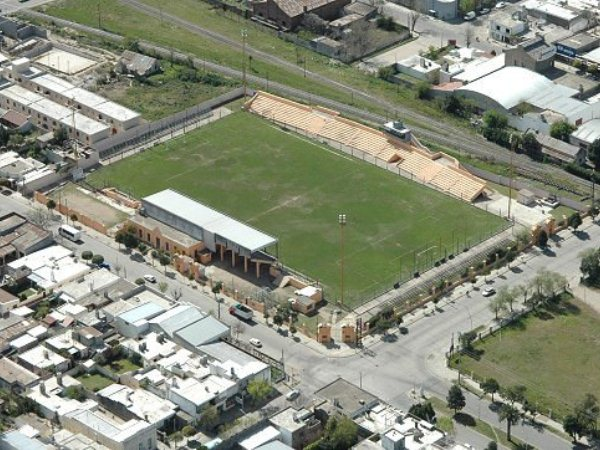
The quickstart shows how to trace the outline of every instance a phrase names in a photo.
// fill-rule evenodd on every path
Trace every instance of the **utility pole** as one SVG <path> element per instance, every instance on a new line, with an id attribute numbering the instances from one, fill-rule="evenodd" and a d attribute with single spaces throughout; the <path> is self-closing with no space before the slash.
<path id="1" fill-rule="evenodd" d="M 514 167 L 513 161 L 514 155 L 516 148 L 516 139 L 515 135 L 511 133 L 510 138 L 511 149 L 510 150 L 510 155 L 509 178 L 509 186 L 508 209 L 508 218 L 510 221 L 511 215 L 512 191 L 513 187 Z"/>
<path id="2" fill-rule="evenodd" d="M 102 29 L 101 22 L 101 11 L 100 0 L 98 0 L 97 6 L 98 24 L 98 28 L 101 29 Z"/>
<path id="3" fill-rule="evenodd" d="M 247 88 L 246 67 L 246 41 L 248 33 L 247 34 L 247 29 L 242 29 L 241 32 L 243 47 L 243 67 L 242 65 L 243 78 L 244 100 L 246 99 L 247 95 Z"/>
<path id="4" fill-rule="evenodd" d="M 347 222 L 347 218 L 346 214 L 338 214 L 338 220 L 340 227 L 340 281 L 341 289 L 340 298 L 340 302 L 343 306 L 344 300 L 344 228 Z"/>

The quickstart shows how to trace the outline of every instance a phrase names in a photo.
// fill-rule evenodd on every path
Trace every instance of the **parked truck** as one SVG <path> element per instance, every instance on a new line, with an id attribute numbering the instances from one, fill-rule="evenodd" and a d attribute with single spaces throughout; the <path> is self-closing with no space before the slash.
<path id="1" fill-rule="evenodd" d="M 230 307 L 229 311 L 231 315 L 237 316 L 239 318 L 244 320 L 248 320 L 252 319 L 253 315 L 253 311 L 249 308 L 243 305 L 238 303 L 237 305 Z"/>

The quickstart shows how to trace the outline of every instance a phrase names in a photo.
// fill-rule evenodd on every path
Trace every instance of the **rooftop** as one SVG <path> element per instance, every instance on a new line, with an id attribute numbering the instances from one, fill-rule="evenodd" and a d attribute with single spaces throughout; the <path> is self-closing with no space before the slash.
<path id="1" fill-rule="evenodd" d="M 285 429 L 292 433 L 304 427 L 306 418 L 312 417 L 313 413 L 306 409 L 295 410 L 294 408 L 288 407 L 269 418 L 271 423 L 277 427 Z"/>
<path id="2" fill-rule="evenodd" d="M 170 382 L 170 390 L 198 406 L 202 406 L 221 394 L 236 387 L 236 383 L 214 375 L 210 375 L 201 381 L 194 378 L 181 379 L 173 377 Z"/>
<path id="3" fill-rule="evenodd" d="M 198 240 L 176 229 L 153 218 L 137 214 L 128 220 L 143 227 L 150 230 L 158 229 L 162 235 L 184 247 L 190 247 L 198 243 Z"/>
<path id="4" fill-rule="evenodd" d="M 246 450 L 252 450 L 256 449 L 265 444 L 278 439 L 281 437 L 281 433 L 277 429 L 272 426 L 268 426 L 260 431 L 252 435 L 243 441 L 239 442 L 240 447 Z"/>
<path id="5" fill-rule="evenodd" d="M 352 418 L 358 411 L 370 406 L 374 406 L 378 401 L 377 397 L 342 378 L 339 378 L 326 386 L 315 392 L 315 395 L 325 399 L 341 410 L 343 414 L 347 415 Z"/>
<path id="6" fill-rule="evenodd" d="M 24 386 L 27 386 L 39 380 L 38 376 L 9 359 L 3 357 L 0 361 L 0 379 L 9 384 L 19 383 Z"/>
<path id="7" fill-rule="evenodd" d="M 275 2 L 281 9 L 284 13 L 291 17 L 300 16 L 306 12 L 310 12 L 325 5 L 332 2 L 332 0 L 275 0 Z"/>
<path id="8" fill-rule="evenodd" d="M 31 82 L 43 88 L 57 93 L 61 93 L 74 87 L 74 85 L 63 79 L 53 75 L 47 73 L 31 79 Z"/>
<path id="9" fill-rule="evenodd" d="M 165 332 L 168 336 L 172 336 L 177 331 L 205 317 L 198 308 L 191 306 L 183 305 L 179 305 L 150 320 L 151 325 L 155 325 Z"/>
<path id="10" fill-rule="evenodd" d="M 51 450 L 53 447 L 44 444 L 38 440 L 27 436 L 19 431 L 7 431 L 7 432 L 0 434 L 0 448 L 10 450 Z"/>
<path id="11" fill-rule="evenodd" d="M 598 36 L 594 36 L 587 33 L 580 33 L 562 40 L 557 43 L 558 44 L 572 48 L 576 50 L 583 47 L 586 47 L 595 43 L 599 42 L 600 38 Z"/>
<path id="12" fill-rule="evenodd" d="M 153 360 L 159 357 L 168 357 L 174 353 L 176 345 L 175 343 L 168 339 L 161 340 L 159 333 L 151 332 L 143 337 L 142 339 L 129 339 L 123 342 L 123 346 L 141 355 L 145 360 Z"/>
<path id="13" fill-rule="evenodd" d="M 591 143 L 600 138 L 600 119 L 593 119 L 586 122 L 582 125 L 574 132 L 572 133 L 572 137 L 580 140 L 587 143 Z"/>
<path id="14" fill-rule="evenodd" d="M 68 283 L 61 287 L 61 299 L 71 303 L 74 303 L 93 292 L 105 290 L 119 281 L 120 277 L 105 269 L 97 269 L 87 274 L 81 278 Z"/>
<path id="15" fill-rule="evenodd" d="M 122 405 L 140 419 L 143 419 L 152 424 L 157 424 L 175 415 L 176 409 L 176 405 L 169 401 L 161 398 L 143 389 L 133 389 L 123 385 L 115 383 L 101 390 L 96 395 L 107 398 Z"/>
<path id="16" fill-rule="evenodd" d="M 276 243 L 277 239 L 259 231 L 222 213 L 217 211 L 171 189 L 167 189 L 142 199 L 143 203 L 151 204 L 168 212 L 209 232 L 219 236 L 252 252 L 263 249 Z"/>
<path id="17" fill-rule="evenodd" d="M 197 347 L 201 345 L 213 342 L 221 338 L 225 334 L 229 334 L 229 327 L 211 316 L 207 316 L 181 329 L 175 333 L 176 335 L 193 347 Z"/>
<path id="18" fill-rule="evenodd" d="M 164 312 L 164 308 L 158 304 L 151 302 L 149 302 L 142 305 L 138 306 L 123 313 L 118 316 L 119 319 L 127 323 L 134 324 L 141 320 L 148 320 Z"/>
<path id="19" fill-rule="evenodd" d="M 67 413 L 66 416 L 81 423 L 85 427 L 90 429 L 97 433 L 102 435 L 113 441 L 120 442 L 124 442 L 133 436 L 151 426 L 149 423 L 139 420 L 131 420 L 124 423 L 119 423 L 115 421 L 110 417 L 100 411 L 82 410 L 80 409 Z"/>
<path id="20" fill-rule="evenodd" d="M 45 369 L 52 366 L 56 366 L 67 361 L 65 358 L 41 345 L 38 346 L 30 350 L 19 355 L 19 358 L 34 367 L 42 369 Z"/>

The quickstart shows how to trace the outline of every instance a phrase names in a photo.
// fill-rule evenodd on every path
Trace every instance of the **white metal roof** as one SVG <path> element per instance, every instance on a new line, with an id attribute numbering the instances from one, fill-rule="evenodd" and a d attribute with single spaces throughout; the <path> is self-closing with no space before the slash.
<path id="1" fill-rule="evenodd" d="M 454 80 L 461 81 L 465 83 L 470 83 L 499 70 L 505 66 L 505 53 L 500 53 L 502 54 L 486 60 L 482 59 L 478 59 L 465 65 L 465 70 L 461 73 L 453 77 Z"/>
<path id="2" fill-rule="evenodd" d="M 12 85 L 2 90 L 1 89 L 0 94 L 7 98 L 8 98 L 26 106 L 39 101 L 45 98 L 36 93 L 26 89 L 18 85 Z"/>
<path id="3" fill-rule="evenodd" d="M 109 126 L 97 121 L 90 118 L 79 113 L 75 113 L 73 117 L 72 113 L 71 115 L 60 120 L 62 124 L 69 127 L 73 127 L 73 124 L 75 124 L 75 128 L 79 131 L 87 135 L 91 136 L 96 134 L 109 131 Z"/>
<path id="4" fill-rule="evenodd" d="M 600 119 L 593 119 L 586 122 L 582 125 L 573 133 L 572 132 L 572 137 L 587 143 L 591 143 L 600 138 Z"/>
<path id="5" fill-rule="evenodd" d="M 252 252 L 263 249 L 277 242 L 277 239 L 198 202 L 172 189 L 166 189 L 143 199 L 143 201 L 156 206 L 211 233 L 215 234 Z"/>
<path id="6" fill-rule="evenodd" d="M 136 118 L 140 116 L 140 114 L 121 105 L 111 101 L 107 101 L 98 105 L 94 109 L 98 112 L 106 116 L 117 120 L 123 122 Z"/>
<path id="7" fill-rule="evenodd" d="M 537 95 L 542 91 L 550 93 L 556 86 L 552 81 L 537 73 L 524 68 L 516 67 L 505 67 L 493 73 L 458 89 L 458 91 L 474 92 L 487 97 L 493 100 L 507 110 L 508 110 L 529 99 Z"/>
<path id="8" fill-rule="evenodd" d="M 600 64 L 600 48 L 598 48 L 593 50 L 582 55 L 582 58 L 596 64 Z"/>
<path id="9" fill-rule="evenodd" d="M 56 93 L 62 93 L 74 87 L 74 85 L 63 79 L 50 74 L 44 74 L 31 79 L 31 82 L 43 88 Z"/>

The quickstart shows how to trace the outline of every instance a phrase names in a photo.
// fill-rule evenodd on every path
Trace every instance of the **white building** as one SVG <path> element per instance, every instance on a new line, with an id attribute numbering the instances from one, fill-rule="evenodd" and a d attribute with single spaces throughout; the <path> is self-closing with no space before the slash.
<path id="1" fill-rule="evenodd" d="M 441 66 L 435 62 L 419 55 L 415 55 L 396 63 L 395 68 L 399 72 L 420 80 L 426 81 L 433 84 L 437 84 L 439 80 Z"/>
<path id="2" fill-rule="evenodd" d="M 104 445 L 112 450 L 153 450 L 157 448 L 156 439 L 156 428 L 152 425 L 145 421 L 133 419 L 126 422 L 118 421 L 114 416 L 110 416 L 98 410 L 79 409 L 65 414 L 61 417 L 61 422 L 65 428 L 74 433 L 80 433 Z"/>
<path id="3" fill-rule="evenodd" d="M 234 396 L 238 392 L 238 388 L 235 382 L 214 375 L 210 375 L 202 380 L 191 378 L 184 379 L 177 377 L 173 377 L 166 382 L 166 398 L 176 404 L 185 412 L 196 419 L 200 419 L 204 409 L 210 406 L 214 406 L 221 410 L 227 409 L 226 401 Z"/>
<path id="4" fill-rule="evenodd" d="M 82 409 L 93 409 L 97 408 L 97 404 L 94 400 L 87 399 L 83 402 L 63 396 L 63 392 L 67 387 L 74 386 L 80 386 L 79 382 L 73 378 L 67 375 L 57 376 L 41 382 L 33 387 L 25 395 L 37 405 L 39 411 L 43 417 L 53 420 L 59 419 L 66 414 L 70 412 Z"/>
<path id="5" fill-rule="evenodd" d="M 148 332 L 150 328 L 149 320 L 163 313 L 165 310 L 161 305 L 153 302 L 148 302 L 143 304 L 118 315 L 115 318 L 115 326 L 121 335 L 132 338 Z"/>
<path id="6" fill-rule="evenodd" d="M 39 344 L 38 346 L 19 355 L 19 360 L 23 365 L 34 373 L 39 374 L 52 369 L 63 372 L 69 368 L 69 361 L 51 350 Z"/>
<path id="7" fill-rule="evenodd" d="M 6 265 L 6 276 L 16 280 L 20 280 L 26 277 L 38 286 L 48 290 L 59 286 L 67 282 L 77 278 L 91 271 L 89 266 L 80 262 L 73 256 L 73 252 L 59 245 L 55 245 L 30 254 L 23 257 Z"/>
<path id="8" fill-rule="evenodd" d="M 501 14 L 501 15 L 493 15 L 489 22 L 489 33 L 490 37 L 501 42 L 511 42 L 516 37 L 526 32 L 528 28 L 527 22 L 520 19 L 517 15 Z"/>
<path id="9" fill-rule="evenodd" d="M 141 120 L 140 114 L 94 93 L 78 87 L 63 79 L 50 74 L 43 74 L 24 81 L 24 85 L 33 91 L 43 94 L 55 102 L 66 106 L 75 108 L 84 115 L 110 126 L 111 130 L 111 134 L 131 128 L 140 124 Z"/>
<path id="10" fill-rule="evenodd" d="M 167 421 L 175 415 L 177 408 L 175 404 L 168 400 L 163 399 L 143 389 L 133 389 L 123 385 L 115 383 L 101 390 L 97 394 L 102 402 L 111 410 L 121 416 L 125 413 L 130 413 L 134 415 L 139 419 L 147 421 L 158 429 L 163 427 Z"/>
<path id="11" fill-rule="evenodd" d="M 159 361 L 174 355 L 178 346 L 172 341 L 165 337 L 162 333 L 150 332 L 142 338 L 132 339 L 128 339 L 123 342 L 122 346 L 132 352 L 141 356 L 145 367 L 153 365 Z M 192 353 L 185 351 L 190 354 L 184 357 L 188 359 L 192 357 Z"/>

